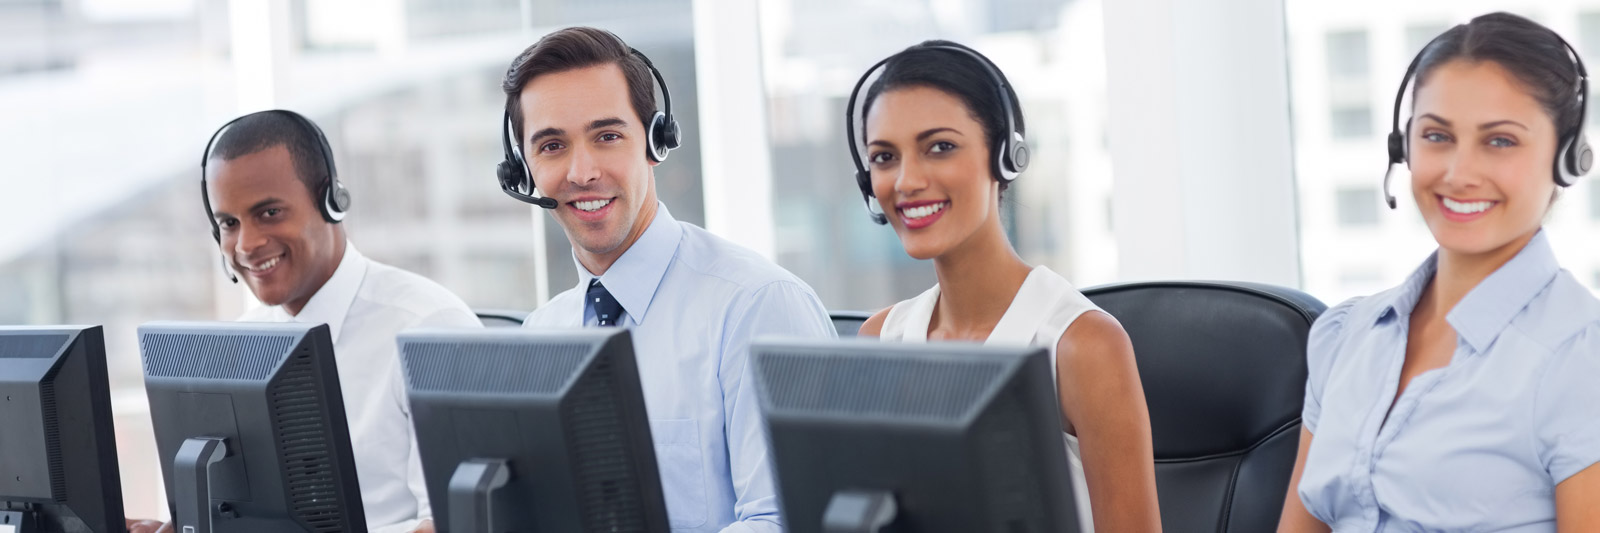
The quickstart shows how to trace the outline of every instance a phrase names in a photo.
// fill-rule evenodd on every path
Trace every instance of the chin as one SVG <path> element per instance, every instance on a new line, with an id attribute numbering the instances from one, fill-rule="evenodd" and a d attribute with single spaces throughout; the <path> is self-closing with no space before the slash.
<path id="1" fill-rule="evenodd" d="M 1499 250 L 1517 240 L 1518 235 L 1501 235 L 1497 232 L 1475 231 L 1462 228 L 1452 228 L 1441 231 L 1434 231 L 1433 235 L 1440 248 L 1456 254 L 1469 256 L 1485 254 Z"/>
<path id="2" fill-rule="evenodd" d="M 942 254 L 946 249 L 946 247 L 928 242 L 920 242 L 924 239 L 914 239 L 912 240 L 902 240 L 903 247 L 908 256 L 918 260 L 930 260 L 935 258 Z"/>

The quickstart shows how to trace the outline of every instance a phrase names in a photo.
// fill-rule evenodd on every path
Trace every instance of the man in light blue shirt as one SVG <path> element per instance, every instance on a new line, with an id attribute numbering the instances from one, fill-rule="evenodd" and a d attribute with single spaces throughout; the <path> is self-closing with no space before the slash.
<path id="1" fill-rule="evenodd" d="M 544 37 L 514 60 L 502 86 L 507 95 L 507 161 L 500 170 L 502 188 L 513 197 L 548 208 L 571 242 L 581 282 L 532 313 L 525 328 L 567 328 L 614 325 L 631 328 L 671 526 L 675 532 L 780 532 L 781 528 L 768 452 L 754 390 L 748 378 L 749 343 L 758 336 L 829 338 L 836 336 L 823 306 L 808 286 L 770 261 L 695 226 L 675 220 L 655 195 L 653 169 L 677 143 L 677 131 L 664 85 L 665 113 L 656 113 L 653 79 L 660 80 L 646 59 L 608 32 L 591 28 L 567 28 Z"/>

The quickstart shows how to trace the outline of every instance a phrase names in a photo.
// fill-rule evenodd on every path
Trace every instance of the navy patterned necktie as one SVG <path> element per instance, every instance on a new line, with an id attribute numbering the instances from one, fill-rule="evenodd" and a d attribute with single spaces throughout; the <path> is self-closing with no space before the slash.
<path id="1" fill-rule="evenodd" d="M 594 310 L 600 326 L 615 326 L 620 319 L 622 312 L 622 306 L 601 283 L 599 279 L 595 278 L 590 282 L 586 297 L 586 305 Z"/>

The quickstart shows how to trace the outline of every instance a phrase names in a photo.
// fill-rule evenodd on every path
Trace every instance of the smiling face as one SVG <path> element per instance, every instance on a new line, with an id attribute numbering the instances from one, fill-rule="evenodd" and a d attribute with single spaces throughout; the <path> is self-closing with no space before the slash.
<path id="1" fill-rule="evenodd" d="M 1409 156 L 1413 192 L 1421 214 L 1442 250 L 1472 256 L 1519 249 L 1538 231 L 1554 195 L 1553 165 L 1558 143 L 1556 125 L 1529 91 L 1496 62 L 1455 60 L 1435 68 L 1416 90 L 1414 115 L 1409 134 Z"/>
<path id="2" fill-rule="evenodd" d="M 617 64 L 607 64 L 541 75 L 532 79 L 520 92 L 523 138 L 521 145 L 536 187 L 560 203 L 553 213 L 586 267 L 602 272 L 642 234 L 652 220 L 657 202 L 651 163 L 646 156 L 646 132 L 630 103 L 626 80 Z"/>
<path id="3" fill-rule="evenodd" d="M 990 149 L 981 125 L 959 98 L 941 90 L 921 85 L 886 90 L 874 101 L 865 118 L 866 152 L 874 194 L 909 255 L 918 259 L 933 259 L 970 239 L 988 224 L 999 231 L 999 183 L 991 177 Z"/>
<path id="4" fill-rule="evenodd" d="M 221 233 L 221 250 L 232 268 L 262 303 L 271 306 L 281 305 L 295 315 L 332 275 L 342 257 L 344 240 L 339 228 L 323 219 L 306 185 L 298 178 L 289 150 L 281 144 L 229 160 L 213 159 L 208 166 L 208 198 Z"/>

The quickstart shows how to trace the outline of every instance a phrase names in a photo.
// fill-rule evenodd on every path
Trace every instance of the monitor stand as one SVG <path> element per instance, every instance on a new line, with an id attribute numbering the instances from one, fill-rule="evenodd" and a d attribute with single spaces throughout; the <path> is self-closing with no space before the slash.
<path id="1" fill-rule="evenodd" d="M 510 467 L 505 459 L 472 459 L 461 463 L 450 479 L 448 488 L 450 532 L 455 533 L 487 533 L 494 531 L 491 501 L 494 492 L 507 484 L 510 478 Z"/>
<path id="2" fill-rule="evenodd" d="M 833 494 L 824 512 L 823 521 L 823 532 L 828 533 L 878 533 L 894 521 L 898 513 L 896 501 L 893 494 L 887 491 L 845 490 Z"/>
<path id="3" fill-rule="evenodd" d="M 222 460 L 228 454 L 224 439 L 215 437 L 194 437 L 186 440 L 177 452 L 173 467 L 176 510 L 175 525 L 179 528 L 177 533 L 213 533 L 212 513 L 210 509 L 211 495 L 211 466 Z"/>

